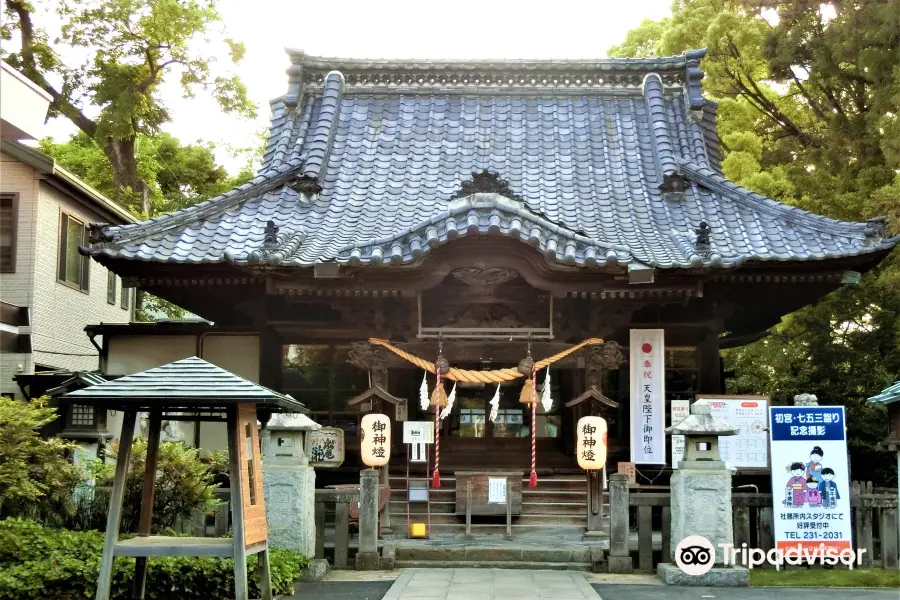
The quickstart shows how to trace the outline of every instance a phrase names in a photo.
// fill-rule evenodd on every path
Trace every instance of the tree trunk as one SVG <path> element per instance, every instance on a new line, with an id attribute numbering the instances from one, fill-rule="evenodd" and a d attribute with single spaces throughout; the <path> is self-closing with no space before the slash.
<path id="1" fill-rule="evenodd" d="M 149 189 L 140 178 L 137 169 L 137 164 L 135 150 L 135 138 L 122 139 L 124 140 L 108 139 L 104 147 L 104 151 L 112 167 L 117 195 L 126 194 L 129 200 L 136 202 L 144 215 L 149 215 L 150 211 L 149 200 Z M 129 188 L 127 192 L 122 188 Z"/>

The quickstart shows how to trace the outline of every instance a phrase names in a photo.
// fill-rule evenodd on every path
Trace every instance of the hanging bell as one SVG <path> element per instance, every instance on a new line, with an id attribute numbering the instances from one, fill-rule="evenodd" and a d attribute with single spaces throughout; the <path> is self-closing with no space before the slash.
<path id="1" fill-rule="evenodd" d="M 430 405 L 433 407 L 443 408 L 447 406 L 448 400 L 447 394 L 443 386 L 444 385 L 438 385 L 433 391 L 431 396 Z"/>
<path id="2" fill-rule="evenodd" d="M 520 395 L 519 402 L 523 404 L 529 405 L 538 400 L 537 395 L 533 393 L 533 383 L 532 379 L 527 379 L 521 391 Z"/>
<path id="3" fill-rule="evenodd" d="M 435 364 L 437 372 L 443 377 L 443 376 L 447 375 L 450 369 L 449 361 L 445 358 L 441 356 L 437 360 Z"/>
<path id="4" fill-rule="evenodd" d="M 529 355 L 520 361 L 517 367 L 519 373 L 526 377 L 531 377 L 535 362 Z"/>

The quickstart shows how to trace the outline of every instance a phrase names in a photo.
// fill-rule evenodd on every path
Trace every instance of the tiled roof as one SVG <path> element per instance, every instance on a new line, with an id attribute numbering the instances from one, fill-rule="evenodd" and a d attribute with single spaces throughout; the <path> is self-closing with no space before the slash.
<path id="1" fill-rule="evenodd" d="M 889 404 L 900 401 L 900 381 L 898 381 L 886 388 L 876 395 L 867 399 L 869 402 L 881 404 Z"/>
<path id="2" fill-rule="evenodd" d="M 291 412 L 307 412 L 303 404 L 292 398 L 252 382 L 197 357 L 190 357 L 134 374 L 96 384 L 68 393 L 64 397 L 76 402 L 114 408 L 140 410 L 144 411 L 154 408 L 174 410 L 181 409 L 217 409 L 239 402 L 247 402 L 265 406 L 272 409 Z"/>
<path id="3" fill-rule="evenodd" d="M 748 261 L 800 261 L 852 256 L 891 248 L 899 238 L 888 238 L 883 220 L 860 223 L 839 222 L 770 200 L 737 186 L 722 176 L 715 122 L 716 105 L 700 96 L 699 51 L 668 58 L 589 61 L 372 61 L 314 58 L 293 51 L 288 94 L 272 103 L 273 118 L 262 170 L 253 181 L 204 203 L 139 224 L 103 228 L 90 253 L 114 258 L 148 261 L 306 267 L 323 262 L 358 265 L 407 264 L 420 260 L 432 247 L 463 236 L 502 234 L 535 246 L 551 260 L 573 265 L 640 264 L 661 268 L 740 265 Z"/>

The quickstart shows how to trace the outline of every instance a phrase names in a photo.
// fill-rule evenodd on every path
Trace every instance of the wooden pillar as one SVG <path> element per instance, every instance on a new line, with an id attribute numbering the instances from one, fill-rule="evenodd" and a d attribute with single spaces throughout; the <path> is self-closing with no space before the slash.
<path id="1" fill-rule="evenodd" d="M 586 505 L 587 513 L 587 529 L 586 536 L 601 535 L 602 524 L 603 520 L 602 507 L 602 498 L 603 494 L 602 485 L 602 472 L 595 470 L 586 471 L 587 493 L 587 501 Z"/>
<path id="2" fill-rule="evenodd" d="M 261 329 L 259 337 L 260 350 L 259 355 L 259 384 L 280 392 L 282 389 L 283 365 L 283 346 L 281 338 L 277 330 L 269 325 Z"/>
<path id="3" fill-rule="evenodd" d="M 244 520 L 243 487 L 241 483 L 240 436 L 237 406 L 232 405 L 227 408 L 227 425 L 232 518 L 235 595 L 236 600 L 249 600 L 246 555 L 246 549 L 244 541 Z"/>
<path id="4" fill-rule="evenodd" d="M 708 332 L 703 341 L 698 348 L 700 361 L 700 392 L 710 394 L 720 394 L 725 392 L 724 383 L 721 372 L 721 361 L 718 335 L 714 332 Z"/>
<path id="5" fill-rule="evenodd" d="M 161 410 L 155 410 L 150 413 L 147 449 L 140 514 L 138 529 L 138 536 L 145 537 L 150 535 L 152 519 L 152 510 L 154 501 L 156 476 L 160 438 L 161 422 Z M 147 569 L 147 557 L 136 557 L 135 572 L 132 589 L 132 599 L 137 600 L 143 600 L 145 596 Z"/>
<path id="6" fill-rule="evenodd" d="M 123 422 L 120 437 L 120 443 L 115 472 L 115 477 L 111 493 L 103 551 L 97 585 L 96 600 L 109 600 L 113 564 L 117 539 L 119 532 L 124 495 L 125 480 L 130 460 L 136 419 L 136 410 L 125 410 L 123 416 Z"/>

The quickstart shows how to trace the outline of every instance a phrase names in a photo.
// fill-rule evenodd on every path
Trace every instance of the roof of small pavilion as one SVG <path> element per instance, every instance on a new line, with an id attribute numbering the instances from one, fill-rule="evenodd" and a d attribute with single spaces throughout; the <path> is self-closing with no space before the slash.
<path id="1" fill-rule="evenodd" d="M 861 223 L 836 221 L 769 199 L 730 182 L 722 175 L 715 104 L 701 97 L 700 50 L 673 57 L 568 61 L 405 61 L 316 58 L 291 50 L 288 93 L 272 102 L 272 122 L 262 168 L 254 179 L 220 196 L 191 207 L 136 224 L 92 227 L 92 247 L 83 249 L 103 262 L 123 260 L 184 264 L 228 263 L 240 267 L 304 268 L 323 263 L 367 266 L 418 264 L 433 247 L 460 237 L 489 234 L 510 237 L 535 246 L 553 263 L 591 267 L 610 265 L 663 268 L 732 267 L 755 261 L 810 261 L 886 253 L 900 238 L 889 238 L 883 218 Z"/>
<path id="2" fill-rule="evenodd" d="M 197 357 L 190 357 L 134 374 L 101 383 L 68 393 L 64 397 L 80 403 L 122 410 L 135 410 L 144 412 L 152 410 L 175 411 L 219 411 L 238 403 L 252 403 L 275 412 L 308 412 L 302 403 L 293 398 L 252 382 Z"/>
<path id="3" fill-rule="evenodd" d="M 868 402 L 885 405 L 900 401 L 900 381 L 896 381 L 893 385 L 889 386 L 876 395 L 868 398 Z"/>

